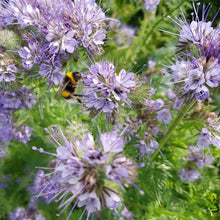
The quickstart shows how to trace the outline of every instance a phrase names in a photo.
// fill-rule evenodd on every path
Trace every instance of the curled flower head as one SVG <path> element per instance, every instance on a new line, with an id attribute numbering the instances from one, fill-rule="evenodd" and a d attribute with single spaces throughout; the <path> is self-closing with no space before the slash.
<path id="1" fill-rule="evenodd" d="M 180 51 L 184 49 L 189 48 L 189 46 L 193 44 L 194 45 L 199 49 L 203 56 L 205 56 L 209 58 L 213 56 L 218 59 L 219 53 L 219 46 L 220 48 L 219 42 L 220 36 L 219 34 L 220 30 L 218 26 L 215 30 L 212 26 L 213 23 L 215 19 L 219 12 L 219 9 L 212 21 L 206 21 L 207 18 L 210 11 L 211 7 L 210 5 L 207 6 L 203 5 L 202 14 L 202 18 L 200 19 L 198 14 L 200 3 L 197 3 L 197 10 L 194 3 L 193 1 L 194 14 L 193 12 L 192 21 L 188 22 L 183 13 L 180 18 L 172 19 L 173 22 L 176 28 L 178 29 L 179 33 L 179 40 L 177 44 L 177 48 L 178 47 Z"/>
<path id="2" fill-rule="evenodd" d="M 147 99 L 145 99 L 145 100 L 142 104 L 147 107 L 144 108 L 146 113 L 147 118 L 151 118 L 153 115 L 154 119 L 152 121 L 154 124 L 155 119 L 159 122 L 164 122 L 165 124 L 169 124 L 169 123 L 172 118 L 171 114 L 169 109 L 165 108 L 165 102 L 161 99 L 152 100 L 150 95 L 150 97 Z M 152 132 L 152 131 L 153 130 L 149 131 Z M 156 112 L 156 116 L 155 114 Z"/>
<path id="3" fill-rule="evenodd" d="M 101 60 L 103 61 L 93 63 L 91 66 L 87 66 L 88 71 L 84 75 L 83 79 L 84 83 L 87 87 L 85 91 L 85 104 L 88 109 L 92 112 L 96 114 L 103 112 L 111 115 L 118 111 L 118 107 L 120 102 L 124 102 L 131 106 L 131 100 L 129 100 L 128 95 L 132 93 L 136 89 L 137 83 L 135 80 L 135 74 L 131 72 L 131 69 L 128 70 L 122 69 L 117 74 L 117 66 L 114 66 L 110 61 L 106 60 Z"/>
<path id="4" fill-rule="evenodd" d="M 182 95 L 186 95 L 185 94 L 189 95 L 193 98 L 195 98 L 199 100 L 203 100 L 207 99 L 210 95 L 210 89 L 211 89 L 218 86 L 220 82 L 220 70 L 218 60 L 213 57 L 208 60 L 205 57 L 195 58 L 191 56 L 191 60 L 189 59 L 186 61 L 182 59 L 180 60 L 176 59 L 175 63 L 174 63 L 170 66 L 171 72 L 171 79 L 173 79 L 174 83 L 178 83 L 178 87 L 182 85 L 181 89 Z"/>
<path id="5" fill-rule="evenodd" d="M 78 29 L 76 32 L 76 37 L 83 46 L 85 48 L 92 54 L 102 54 L 103 52 L 102 46 L 103 46 L 105 38 L 106 38 L 106 30 L 103 28 L 106 27 L 106 23 L 109 19 L 105 17 L 105 15 L 102 9 L 96 4 L 94 0 L 86 0 L 82 1 L 76 0 L 74 1 L 75 5 L 75 17 L 73 17 L 73 19 L 75 23 L 74 24 Z"/>
<path id="6" fill-rule="evenodd" d="M 56 153 L 51 153 L 45 152 L 42 148 L 38 149 L 34 146 L 33 149 L 56 157 L 55 163 L 53 163 L 52 172 L 47 174 L 41 171 L 38 175 L 34 187 L 37 192 L 38 196 L 46 197 L 46 200 L 49 202 L 56 199 L 61 202 L 59 208 L 62 208 L 60 215 L 73 200 L 75 202 L 67 218 L 68 219 L 76 206 L 80 207 L 84 206 L 87 213 L 87 219 L 92 214 L 107 207 L 116 211 L 121 201 L 117 187 L 112 188 L 112 181 L 123 187 L 125 182 L 133 184 L 139 189 L 134 183 L 136 181 L 137 173 L 137 166 L 131 159 L 127 159 L 124 155 L 118 153 L 123 151 L 125 143 L 122 137 L 113 131 L 108 133 L 101 134 L 100 137 L 99 146 L 96 145 L 92 135 L 89 133 L 84 133 L 78 138 L 72 134 L 69 134 L 69 138 L 66 137 L 61 130 L 54 126 L 49 133 L 56 147 Z M 68 199 L 65 197 L 69 195 Z"/>

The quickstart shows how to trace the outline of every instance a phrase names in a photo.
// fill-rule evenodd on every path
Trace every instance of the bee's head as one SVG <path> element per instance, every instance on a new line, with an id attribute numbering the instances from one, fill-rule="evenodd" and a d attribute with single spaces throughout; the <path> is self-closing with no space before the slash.
<path id="1" fill-rule="evenodd" d="M 82 78 L 80 72 L 73 72 L 72 75 L 73 73 L 73 77 L 77 83 L 81 78 Z"/>

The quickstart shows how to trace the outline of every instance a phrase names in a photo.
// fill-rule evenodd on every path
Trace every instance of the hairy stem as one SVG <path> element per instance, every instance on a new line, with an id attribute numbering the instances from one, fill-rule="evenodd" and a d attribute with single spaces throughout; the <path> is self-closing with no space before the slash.
<path id="1" fill-rule="evenodd" d="M 151 158 L 151 161 L 155 158 L 161 149 L 166 143 L 169 139 L 171 134 L 172 134 L 173 131 L 176 127 L 186 114 L 193 106 L 195 103 L 195 101 L 190 102 L 188 105 L 184 105 L 181 109 L 180 112 L 174 121 L 171 125 L 166 133 L 159 143 L 159 147 L 157 151 L 156 149 L 155 151 Z"/>

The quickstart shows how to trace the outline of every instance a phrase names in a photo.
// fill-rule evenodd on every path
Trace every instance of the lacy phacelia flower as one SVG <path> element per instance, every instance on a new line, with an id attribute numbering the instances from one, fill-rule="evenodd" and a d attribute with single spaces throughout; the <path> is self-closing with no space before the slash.
<path id="1" fill-rule="evenodd" d="M 121 213 L 121 215 L 127 219 L 133 219 L 133 217 L 134 217 L 132 212 L 130 212 L 125 208 L 124 208 Z"/>
<path id="2" fill-rule="evenodd" d="M 0 69 L 0 82 L 4 82 L 7 83 L 15 81 L 16 77 L 14 73 L 18 72 L 17 71 L 17 69 L 14 64 L 11 64 L 4 68 L 4 66 L 1 66 Z"/>
<path id="3" fill-rule="evenodd" d="M 215 146 L 220 148 L 220 137 L 213 132 L 212 132 L 208 129 L 207 128 L 203 128 L 200 135 L 199 134 L 198 139 L 197 146 L 201 148 L 202 149 L 210 148 L 209 147 L 210 143 L 211 144 Z"/>
<path id="4" fill-rule="evenodd" d="M 163 109 L 159 111 L 157 111 L 157 117 L 156 117 L 158 121 L 163 122 L 166 124 L 170 124 L 169 123 L 172 118 L 171 114 L 170 113 L 169 109 Z"/>
<path id="5" fill-rule="evenodd" d="M 173 22 L 176 28 L 178 29 L 179 33 L 179 40 L 177 44 L 177 47 L 181 50 L 187 48 L 192 44 L 196 46 L 201 52 L 203 56 L 210 57 L 215 56 L 213 57 L 218 58 L 219 54 L 220 44 L 219 45 L 220 37 L 220 30 L 219 25 L 215 30 L 212 26 L 212 22 L 213 24 L 215 17 L 219 14 L 219 9 L 218 11 L 211 23 L 210 21 L 206 22 L 211 6 L 209 4 L 206 8 L 204 4 L 203 6 L 202 13 L 202 18 L 200 21 L 198 13 L 200 4 L 199 2 L 197 10 L 193 2 L 194 12 L 195 13 L 192 17 L 193 20 L 189 23 L 183 14 L 181 14 L 181 18 L 176 18 L 176 20 L 172 19 Z"/>
<path id="6" fill-rule="evenodd" d="M 183 14 L 181 14 L 181 18 L 176 18 L 176 20 L 172 19 L 173 22 L 176 28 L 178 29 L 179 33 L 179 40 L 177 44 L 179 51 L 186 49 L 192 44 L 199 50 L 201 55 L 206 57 L 208 59 L 211 57 L 219 58 L 220 43 L 220 26 L 218 26 L 214 29 L 212 25 L 219 12 L 219 9 L 217 12 L 215 16 L 212 21 L 206 21 L 207 18 L 211 8 L 209 4 L 206 8 L 204 4 L 203 6 L 202 13 L 202 18 L 200 21 L 198 13 L 200 4 L 201 3 L 197 3 L 198 7 L 197 8 L 197 10 L 193 2 L 194 14 L 192 17 L 193 20 L 189 23 Z"/>
<path id="7" fill-rule="evenodd" d="M 5 145 L 4 143 L 8 142 L 12 139 L 13 139 L 17 140 L 26 144 L 26 142 L 30 140 L 31 127 L 30 129 L 27 125 L 23 125 L 22 124 L 20 132 L 18 128 L 14 129 L 16 125 L 12 124 L 12 115 L 15 110 L 17 110 L 25 108 L 31 108 L 36 102 L 35 97 L 36 96 L 32 94 L 32 90 L 27 90 L 24 86 L 20 88 L 20 89 L 13 92 L 9 92 L 0 87 L 0 144 L 1 146 Z"/>
<path id="8" fill-rule="evenodd" d="M 184 101 L 184 99 L 179 99 L 174 91 L 170 89 L 167 89 L 166 92 L 166 94 L 169 99 L 172 104 L 173 102 L 173 108 L 176 109 L 180 109 L 180 108 L 182 105 Z"/>
<path id="9" fill-rule="evenodd" d="M 20 24 L 22 28 L 29 26 L 33 26 L 45 36 L 45 40 L 49 43 L 48 47 L 55 53 L 73 53 L 79 46 L 87 49 L 92 54 L 101 54 L 103 51 L 102 47 L 106 36 L 106 32 L 107 23 L 111 20 L 113 23 L 114 19 L 106 18 L 104 11 L 100 6 L 101 4 L 97 5 L 94 0 L 76 0 L 73 2 L 69 0 L 64 1 L 60 0 L 49 1 L 35 0 L 12 0 L 4 4 L 1 20 L 2 26 L 5 26 L 13 24 Z"/>
<path id="10" fill-rule="evenodd" d="M 130 45 L 134 37 L 135 37 L 136 29 L 128 26 L 122 26 L 119 30 L 118 36 L 117 40 L 118 44 L 123 46 Z"/>
<path id="11" fill-rule="evenodd" d="M 133 184 L 139 189 L 134 183 L 136 181 L 137 173 L 137 166 L 131 159 L 127 159 L 124 155 L 120 154 L 123 150 L 125 143 L 122 137 L 115 132 L 114 131 L 100 135 L 100 146 L 96 146 L 93 137 L 90 133 L 84 134 L 80 139 L 75 137 L 73 134 L 69 134 L 70 138 L 66 138 L 61 130 L 54 126 L 51 134 L 48 130 L 53 141 L 57 146 L 56 153 L 51 153 L 45 152 L 42 148 L 38 149 L 33 147 L 34 150 L 39 150 L 39 152 L 49 154 L 55 156 L 56 160 L 53 164 L 53 172 L 45 174 L 41 171 L 38 175 L 34 187 L 38 192 L 38 196 L 46 197 L 46 200 L 49 202 L 55 199 L 62 202 L 58 208 L 62 208 L 60 214 L 74 201 L 75 203 L 72 207 L 67 219 L 68 219 L 76 206 L 81 207 L 85 207 L 85 211 L 87 211 L 87 219 L 96 212 L 101 210 L 106 207 L 111 209 L 118 213 L 117 209 L 121 201 L 117 187 L 112 188 L 112 186 L 120 185 L 123 186 L 125 182 Z M 116 184 L 111 184 L 112 180 Z"/>
<path id="12" fill-rule="evenodd" d="M 73 1 L 69 0 L 56 0 L 52 1 L 32 0 L 11 0 L 3 3 L 2 11 L 0 13 L 0 26 L 7 27 L 8 25 L 19 24 L 21 28 L 34 27 L 31 32 L 22 31 L 23 39 L 27 41 L 27 45 L 17 50 L 17 54 L 22 58 L 22 65 L 27 71 L 35 67 L 40 67 L 39 74 L 46 77 L 49 87 L 60 84 L 63 78 L 63 74 L 61 73 L 62 61 L 68 59 L 70 54 L 74 54 L 78 57 L 77 48 L 83 48 L 92 55 L 99 55 L 104 52 L 103 47 L 106 37 L 108 25 L 111 20 L 114 24 L 115 20 L 106 17 L 104 11 L 101 7 L 101 4 L 97 5 L 94 0 L 85 0 L 81 1 L 77 0 Z M 5 73 L 0 80 L 13 80 L 13 75 L 11 74 L 4 77 Z"/>
<path id="13" fill-rule="evenodd" d="M 164 102 L 163 100 L 159 98 L 159 99 L 154 100 L 150 100 L 146 99 L 145 100 L 143 104 L 149 108 L 149 110 L 153 112 L 153 111 L 157 111 L 161 110 L 164 106 Z"/>
<path id="14" fill-rule="evenodd" d="M 87 66 L 88 71 L 83 78 L 84 85 L 88 87 L 85 90 L 85 99 L 84 101 L 86 106 L 94 116 L 102 112 L 111 115 L 118 111 L 119 102 L 125 102 L 130 106 L 132 102 L 129 100 L 128 95 L 134 91 L 138 83 L 135 80 L 135 74 L 131 72 L 131 69 L 128 70 L 122 69 L 120 71 L 117 75 L 116 71 L 117 67 L 110 62 L 106 60 L 99 61 L 101 62 L 96 62 L 90 66 Z"/>
<path id="15" fill-rule="evenodd" d="M 150 11 L 154 11 L 159 3 L 160 3 L 160 0 L 145 0 L 144 4 L 145 10 Z"/>
<path id="16" fill-rule="evenodd" d="M 9 217 L 10 220 L 32 220 L 30 219 L 37 220 L 46 220 L 46 219 L 42 214 L 38 212 L 37 207 L 36 201 L 33 200 L 33 198 L 31 198 L 30 202 L 27 208 L 25 209 L 26 208 L 16 207 L 14 211 L 10 212 Z"/>
<path id="17" fill-rule="evenodd" d="M 142 140 L 138 141 L 139 143 L 134 146 L 141 148 L 140 149 L 141 158 L 145 157 L 146 155 L 149 158 L 150 155 L 153 154 L 156 149 L 158 149 L 159 145 L 159 144 L 151 135 L 146 132 L 144 135 L 144 138 Z"/>
<path id="18" fill-rule="evenodd" d="M 15 81 L 16 77 L 15 73 L 19 72 L 18 71 L 14 63 L 14 61 L 15 60 L 11 59 L 5 55 L 4 54 L 0 54 L 0 83 L 10 83 Z"/>
<path id="19" fill-rule="evenodd" d="M 220 132 L 220 127 L 219 118 L 216 113 L 208 111 L 206 111 L 205 114 L 207 117 L 208 126 L 212 129 L 213 129 L 218 132 Z"/>
<path id="20" fill-rule="evenodd" d="M 153 60 L 149 60 L 148 63 L 148 65 L 149 69 L 153 69 L 154 68 L 156 64 Z"/>
<path id="21" fill-rule="evenodd" d="M 22 49 L 18 51 L 19 56 L 22 58 L 22 66 L 27 70 L 33 69 L 32 68 L 34 64 L 40 64 L 44 56 L 45 52 L 40 44 L 40 43 L 37 39 L 30 35 L 28 36 L 30 37 L 26 37 L 26 39 L 28 42 L 28 46 L 25 46 L 21 48 Z"/>
<path id="22" fill-rule="evenodd" d="M 212 163 L 213 159 L 212 155 L 205 154 L 203 150 L 199 147 L 190 147 L 190 150 L 188 152 L 189 156 L 188 157 L 188 161 L 190 161 L 196 164 L 196 166 L 200 169 L 204 167 L 206 165 L 208 165 Z"/>
<path id="23" fill-rule="evenodd" d="M 20 130 L 15 131 L 17 130 L 12 131 L 14 132 L 13 134 L 13 138 L 16 140 L 25 144 L 30 140 L 31 133 L 33 129 L 28 126 L 24 124 L 18 129 Z"/>
<path id="24" fill-rule="evenodd" d="M 193 182 L 200 178 L 200 175 L 198 171 L 191 169 L 184 169 L 184 168 L 178 171 L 179 176 L 182 181 Z"/>
<path id="25" fill-rule="evenodd" d="M 17 50 L 17 54 L 22 58 L 22 65 L 24 69 L 29 70 L 36 66 L 39 67 L 39 76 L 44 76 L 47 80 L 47 84 L 51 87 L 54 83 L 54 85 L 58 85 L 62 81 L 63 77 L 63 75 L 61 71 L 62 66 L 61 61 L 64 59 L 68 58 L 68 57 L 67 53 L 56 53 L 54 47 L 52 48 L 50 47 L 48 42 L 46 41 L 42 35 L 40 35 L 27 33 L 24 35 L 24 39 L 28 42 L 28 45 L 20 48 L 20 50 Z"/>
<path id="26" fill-rule="evenodd" d="M 218 86 L 220 82 L 220 66 L 218 62 L 218 60 L 213 57 L 208 60 L 205 57 L 201 57 L 197 59 L 191 56 L 192 60 L 186 60 L 188 61 L 181 60 L 180 62 L 177 58 L 176 63 L 175 63 L 170 66 L 171 72 L 171 79 L 173 79 L 175 83 L 179 83 L 178 86 L 182 85 L 184 86 L 180 89 L 182 90 L 182 95 L 190 95 L 192 99 L 193 98 L 200 99 L 198 100 L 203 100 L 207 99 L 210 95 L 210 89 Z"/>
<path id="27" fill-rule="evenodd" d="M 165 124 L 169 124 L 169 123 L 172 118 L 171 114 L 170 113 L 169 109 L 164 108 L 164 101 L 162 99 L 150 100 L 150 97 L 149 100 L 147 99 L 146 98 L 143 104 L 143 105 L 148 107 L 148 110 L 152 113 L 156 112 L 157 116 L 156 114 L 155 120 L 156 119 L 160 122 L 164 122 Z"/>

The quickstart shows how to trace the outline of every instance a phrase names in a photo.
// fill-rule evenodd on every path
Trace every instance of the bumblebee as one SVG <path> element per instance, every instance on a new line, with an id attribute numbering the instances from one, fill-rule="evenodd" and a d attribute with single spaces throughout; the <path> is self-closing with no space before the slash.
<path id="1" fill-rule="evenodd" d="M 62 85 L 60 89 L 57 94 L 57 97 L 60 97 L 62 95 L 66 100 L 70 100 L 74 98 L 76 98 L 81 104 L 81 100 L 78 98 L 76 97 L 81 97 L 84 95 L 80 94 L 76 94 L 76 90 L 79 84 L 78 83 L 82 78 L 80 73 L 78 72 L 68 72 L 63 79 Z"/>

